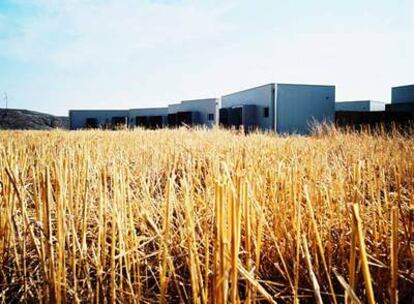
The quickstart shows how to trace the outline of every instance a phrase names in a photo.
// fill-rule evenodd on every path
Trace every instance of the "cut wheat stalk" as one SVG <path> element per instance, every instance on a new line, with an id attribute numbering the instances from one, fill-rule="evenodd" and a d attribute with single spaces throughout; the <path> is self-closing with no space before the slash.
<path id="1" fill-rule="evenodd" d="M 362 221 L 360 217 L 359 205 L 356 202 L 352 207 L 354 219 L 356 224 L 357 239 L 358 241 L 360 257 L 362 268 L 363 275 L 367 294 L 367 300 L 369 304 L 374 304 L 375 302 L 374 293 L 373 289 L 372 284 L 371 274 L 370 274 L 365 243 L 365 237 L 363 231 L 362 225 Z"/>
<path id="2" fill-rule="evenodd" d="M 304 233 L 302 236 L 302 247 L 304 251 L 305 260 L 307 265 L 312 284 L 314 292 L 315 302 L 319 304 L 323 304 L 322 298 L 320 292 L 320 287 L 312 267 L 312 263 L 308 248 L 308 244 Z"/>
<path id="3" fill-rule="evenodd" d="M 391 304 L 398 304 L 398 225 L 399 221 L 398 216 L 398 210 L 395 206 L 391 210 L 391 225 L 392 231 L 391 229 L 390 260 L 391 282 L 390 290 L 391 292 Z"/>
<path id="4" fill-rule="evenodd" d="M 25 131 L 0 133 L 0 303 L 22 302 L 101 303 L 121 302 L 130 303 L 174 302 L 225 303 L 298 302 L 315 301 L 357 303 L 361 302 L 396 303 L 409 301 L 414 287 L 412 277 L 413 254 L 412 241 L 414 189 L 414 138 L 393 134 L 328 130 L 329 134 L 313 136 L 278 136 L 253 131 L 246 136 L 238 131 L 190 129 L 173 130 L 123 130 L 115 132 L 102 130 L 37 132 Z M 355 216 L 352 203 L 359 203 L 359 216 Z"/>

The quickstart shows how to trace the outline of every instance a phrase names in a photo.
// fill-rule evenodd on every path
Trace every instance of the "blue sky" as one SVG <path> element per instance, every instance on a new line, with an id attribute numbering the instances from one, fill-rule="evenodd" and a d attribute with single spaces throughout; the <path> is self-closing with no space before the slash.
<path id="1" fill-rule="evenodd" d="M 155 1 L 125 0 L 0 0 L 0 92 L 8 91 L 10 107 L 25 108 L 57 114 L 66 114 L 70 108 L 125 108 L 145 106 L 160 106 L 186 99 L 220 96 L 238 90 L 270 82 L 332 84 L 337 86 L 337 100 L 371 99 L 389 101 L 392 86 L 414 83 L 414 0 L 308 0 L 208 1 L 162 0 Z"/>

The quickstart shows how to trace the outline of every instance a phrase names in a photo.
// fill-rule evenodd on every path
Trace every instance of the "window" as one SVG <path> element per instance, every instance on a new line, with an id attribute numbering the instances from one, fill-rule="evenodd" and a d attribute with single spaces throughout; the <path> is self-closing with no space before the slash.
<path id="1" fill-rule="evenodd" d="M 98 122 L 97 118 L 86 118 L 86 128 L 97 128 L 98 126 Z"/>
<path id="2" fill-rule="evenodd" d="M 208 115 L 208 119 L 209 121 L 213 121 L 214 119 L 214 113 L 209 113 Z"/>
<path id="3" fill-rule="evenodd" d="M 269 107 L 265 107 L 264 109 L 264 113 L 263 116 L 267 118 L 268 116 L 269 118 Z"/>

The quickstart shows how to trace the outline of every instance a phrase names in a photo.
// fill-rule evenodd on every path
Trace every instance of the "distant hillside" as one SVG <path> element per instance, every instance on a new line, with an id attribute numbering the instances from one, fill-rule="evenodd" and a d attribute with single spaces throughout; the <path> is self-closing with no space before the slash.
<path id="1" fill-rule="evenodd" d="M 56 116 L 48 114 L 32 111 L 21 109 L 0 109 L 0 130 L 12 129 L 16 130 L 20 129 L 29 130 L 48 130 L 56 128 L 69 129 L 69 118 L 67 117 Z"/>

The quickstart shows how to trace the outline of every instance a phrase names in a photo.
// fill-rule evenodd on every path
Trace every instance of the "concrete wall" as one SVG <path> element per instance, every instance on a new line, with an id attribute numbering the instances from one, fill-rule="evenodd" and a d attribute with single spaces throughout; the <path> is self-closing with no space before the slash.
<path id="1" fill-rule="evenodd" d="M 392 103 L 414 103 L 414 85 L 406 85 L 408 86 L 404 86 L 394 87 L 392 89 Z"/>
<path id="2" fill-rule="evenodd" d="M 86 118 L 95 118 L 97 121 L 98 127 L 102 127 L 110 124 L 113 117 L 128 117 L 128 110 L 70 110 L 69 113 L 70 127 L 72 130 L 86 128 Z"/>
<path id="3" fill-rule="evenodd" d="M 268 84 L 223 96 L 221 100 L 223 108 L 227 108 L 236 107 L 242 105 L 257 105 L 255 120 L 259 128 L 263 130 L 274 130 L 280 133 L 295 133 L 304 134 L 309 133 L 311 124 L 313 120 L 320 122 L 326 121 L 329 122 L 334 122 L 335 106 L 335 86 L 306 85 L 284 84 Z M 265 108 L 269 108 L 269 115 L 265 118 Z"/>
<path id="4" fill-rule="evenodd" d="M 376 101 L 370 101 L 370 111 L 374 112 L 375 111 L 385 111 L 385 104 L 384 102 Z"/>
<path id="5" fill-rule="evenodd" d="M 211 127 L 219 122 L 218 111 L 220 104 L 222 108 L 231 108 L 249 105 L 255 105 L 255 111 L 250 111 L 249 121 L 262 130 L 274 130 L 280 133 L 296 133 L 305 134 L 309 132 L 312 121 L 323 122 L 333 122 L 335 110 L 335 86 L 298 85 L 292 84 L 276 84 L 272 83 L 223 96 L 221 100 L 214 98 L 205 99 L 187 100 L 177 104 L 172 104 L 165 108 L 134 109 L 128 110 L 76 110 L 70 111 L 72 129 L 86 128 L 86 118 L 96 118 L 99 126 L 110 124 L 113 117 L 126 116 L 131 126 L 135 126 L 135 117 L 140 116 L 163 116 L 163 125 L 166 126 L 168 121 L 168 114 L 173 114 L 179 112 L 194 112 L 195 123 Z M 209 114 L 214 114 L 214 119 L 209 120 Z"/>
<path id="6" fill-rule="evenodd" d="M 198 112 L 197 119 L 197 123 L 211 127 L 217 123 L 218 119 L 218 108 L 219 100 L 215 98 L 209 98 L 207 99 L 203 99 L 189 100 L 183 101 L 178 104 L 172 104 L 168 106 L 168 113 L 173 114 L 179 112 L 185 112 L 187 111 Z M 209 114 L 214 114 L 214 120 L 209 120 Z"/>
<path id="7" fill-rule="evenodd" d="M 356 101 L 336 102 L 335 105 L 335 111 L 357 111 L 361 112 L 378 111 L 385 111 L 385 103 L 377 101 L 365 100 L 363 101 Z"/>
<path id="8" fill-rule="evenodd" d="M 336 102 L 335 105 L 335 111 L 353 111 L 366 112 L 370 111 L 370 103 L 367 99 L 367 101 L 354 101 Z"/>
<path id="9" fill-rule="evenodd" d="M 243 105 L 256 105 L 256 115 L 253 119 L 257 122 L 257 126 L 261 129 L 266 130 L 270 130 L 274 129 L 274 92 L 275 84 L 267 84 L 265 85 L 245 90 L 222 96 L 221 101 L 221 108 L 228 108 L 235 107 Z M 269 113 L 268 117 L 264 117 L 264 110 L 266 107 L 269 108 Z"/>
<path id="10" fill-rule="evenodd" d="M 173 114 L 178 112 L 181 111 L 180 108 L 181 104 L 179 103 L 175 104 L 172 104 L 168 105 L 168 114 Z"/>
<path id="11" fill-rule="evenodd" d="M 335 86 L 305 85 L 283 84 L 277 84 L 276 91 L 276 131 L 279 133 L 292 133 L 305 134 L 309 133 L 311 129 L 311 125 L 314 121 L 319 122 L 334 122 L 335 114 Z"/>
<path id="12" fill-rule="evenodd" d="M 130 109 L 129 112 L 129 122 L 130 126 L 135 126 L 136 124 L 136 117 L 139 116 L 144 116 L 148 117 L 153 116 L 162 116 L 163 127 L 167 125 L 167 120 L 168 110 L 167 106 L 162 108 L 144 108 Z"/>

